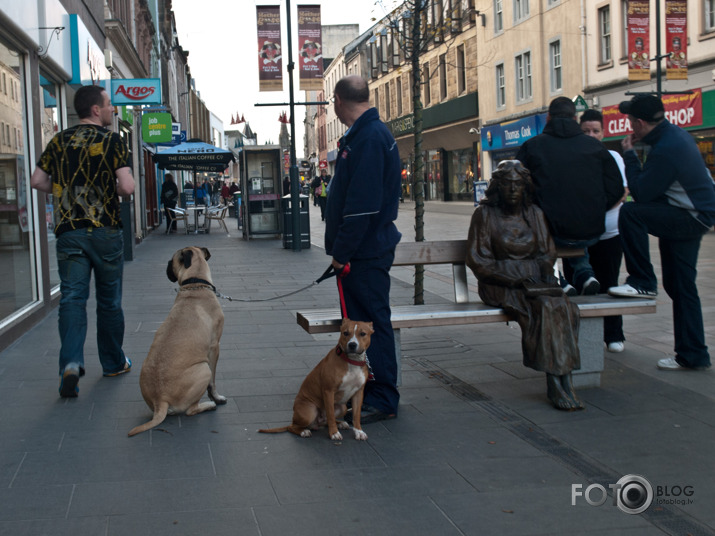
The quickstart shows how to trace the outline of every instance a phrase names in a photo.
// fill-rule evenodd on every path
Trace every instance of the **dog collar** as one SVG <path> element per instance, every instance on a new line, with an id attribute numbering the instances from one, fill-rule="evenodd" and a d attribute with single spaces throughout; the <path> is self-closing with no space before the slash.
<path id="1" fill-rule="evenodd" d="M 336 348 L 336 352 L 343 360 L 352 365 L 363 367 L 368 365 L 366 361 L 359 361 L 350 359 L 347 354 L 343 351 L 339 345 Z"/>
<path id="2" fill-rule="evenodd" d="M 212 289 L 215 294 L 216 290 L 216 287 L 211 283 L 203 279 L 197 278 L 190 278 L 183 281 L 180 286 L 182 287 L 186 285 L 195 284 L 199 284 L 206 285 Z"/>

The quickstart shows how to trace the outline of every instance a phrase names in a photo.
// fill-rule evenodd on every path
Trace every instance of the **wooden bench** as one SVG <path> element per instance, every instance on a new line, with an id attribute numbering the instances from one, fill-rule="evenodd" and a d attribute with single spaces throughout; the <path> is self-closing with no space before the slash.
<path id="1" fill-rule="evenodd" d="M 406 328 L 465 325 L 514 321 L 502 309 L 490 306 L 478 301 L 469 301 L 466 261 L 467 240 L 416 242 L 402 242 L 397 245 L 393 267 L 401 266 L 451 264 L 454 293 L 454 303 L 423 305 L 391 305 L 391 319 L 394 332 L 399 372 L 401 355 L 400 330 Z M 601 373 L 604 367 L 603 316 L 656 313 L 656 301 L 651 299 L 616 298 L 603 294 L 594 296 L 580 296 L 570 299 L 579 306 L 581 319 L 579 335 L 579 346 L 581 357 L 581 369 L 574 372 L 574 384 L 578 387 L 600 387 Z M 338 308 L 297 312 L 297 322 L 308 334 L 338 332 L 342 318 Z M 560 258 L 578 256 L 583 250 L 561 250 L 557 251 Z"/>

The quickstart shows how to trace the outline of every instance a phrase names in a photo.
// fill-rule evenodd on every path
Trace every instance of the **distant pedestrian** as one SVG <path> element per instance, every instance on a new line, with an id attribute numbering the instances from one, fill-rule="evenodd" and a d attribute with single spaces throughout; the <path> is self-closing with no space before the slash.
<path id="1" fill-rule="evenodd" d="M 80 123 L 55 135 L 45 149 L 31 178 L 32 187 L 53 195 L 56 206 L 55 237 L 60 280 L 59 327 L 61 345 L 59 359 L 60 397 L 76 397 L 79 391 L 78 383 L 85 370 L 83 349 L 87 331 L 86 303 L 88 298 L 91 273 L 94 272 L 97 304 L 97 339 L 99 359 L 105 376 L 114 376 L 130 371 L 131 363 L 122 350 L 125 325 L 121 303 L 124 247 L 119 195 L 129 196 L 134 192 L 135 184 L 132 174 L 128 148 L 119 135 L 105 128 L 112 124 L 114 111 L 108 94 L 101 86 L 81 86 L 75 93 L 74 106 Z"/>
<path id="2" fill-rule="evenodd" d="M 619 226 L 628 276 L 624 285 L 610 288 L 609 294 L 622 297 L 655 297 L 657 293 L 657 280 L 650 259 L 648 234 L 658 236 L 664 289 L 672 300 L 675 356 L 659 360 L 657 366 L 660 370 L 699 370 L 711 367 L 710 356 L 705 341 L 702 308 L 696 284 L 698 254 L 702 237 L 715 223 L 715 183 L 691 134 L 666 120 L 663 102 L 653 95 L 636 95 L 629 101 L 620 102 L 619 111 L 628 115 L 633 132 L 622 140 L 628 185 L 633 202 L 624 203 L 619 216 Z M 643 164 L 634 149 L 634 142 L 641 142 L 651 147 Z"/>
<path id="3" fill-rule="evenodd" d="M 289 176 L 285 176 L 283 180 L 282 186 L 283 188 L 283 196 L 290 194 L 290 191 L 291 181 Z"/>
<path id="4" fill-rule="evenodd" d="M 178 198 L 178 189 L 174 181 L 173 175 L 169 173 L 166 173 L 160 196 L 161 201 L 164 206 L 167 223 L 167 233 L 177 231 L 177 224 L 170 209 L 176 209 Z"/>
<path id="5" fill-rule="evenodd" d="M 223 206 L 228 206 L 230 199 L 231 195 L 230 190 L 228 185 L 225 181 L 221 188 L 221 197 L 223 201 Z"/>

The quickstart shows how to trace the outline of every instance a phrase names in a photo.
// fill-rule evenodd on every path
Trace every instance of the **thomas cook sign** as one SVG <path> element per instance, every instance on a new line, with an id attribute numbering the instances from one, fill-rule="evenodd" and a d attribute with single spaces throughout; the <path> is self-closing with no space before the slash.
<path id="1" fill-rule="evenodd" d="M 161 104 L 161 86 L 160 79 L 112 79 L 111 88 L 111 99 L 113 105 L 150 105 Z"/>

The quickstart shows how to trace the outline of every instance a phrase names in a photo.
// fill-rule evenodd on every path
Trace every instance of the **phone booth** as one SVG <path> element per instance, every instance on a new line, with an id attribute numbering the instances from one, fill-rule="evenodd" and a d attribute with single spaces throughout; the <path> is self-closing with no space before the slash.
<path id="1" fill-rule="evenodd" d="M 263 146 L 244 146 L 239 155 L 242 191 L 241 218 L 243 225 L 243 238 L 247 240 L 258 238 L 280 238 L 281 232 L 280 212 L 281 208 L 281 187 L 282 173 L 281 148 L 276 145 L 265 145 Z"/>

